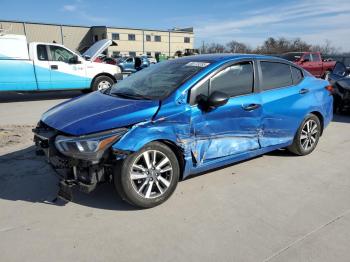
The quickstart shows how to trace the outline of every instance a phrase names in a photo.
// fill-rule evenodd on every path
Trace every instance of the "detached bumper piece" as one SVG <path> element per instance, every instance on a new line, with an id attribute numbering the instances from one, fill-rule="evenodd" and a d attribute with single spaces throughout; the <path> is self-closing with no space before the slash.
<path id="1" fill-rule="evenodd" d="M 84 193 L 90 193 L 97 187 L 98 183 L 110 180 L 112 176 L 111 165 L 106 163 L 106 159 L 102 159 L 100 162 L 96 163 L 89 161 L 70 158 L 63 155 L 55 148 L 54 142 L 56 137 L 59 133 L 55 130 L 48 127 L 44 127 L 39 125 L 33 130 L 34 134 L 34 141 L 37 149 L 36 152 L 40 155 L 46 155 L 47 161 L 51 166 L 59 178 L 59 186 L 58 197 L 66 201 L 72 201 L 73 197 L 73 187 Z"/>

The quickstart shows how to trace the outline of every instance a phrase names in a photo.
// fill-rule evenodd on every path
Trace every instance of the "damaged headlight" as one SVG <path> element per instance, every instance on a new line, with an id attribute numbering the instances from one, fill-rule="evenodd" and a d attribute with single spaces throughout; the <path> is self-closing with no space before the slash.
<path id="1" fill-rule="evenodd" d="M 104 132 L 88 135 L 77 137 L 72 137 L 60 135 L 56 137 L 55 141 L 55 145 L 59 152 L 67 156 L 74 158 L 93 161 L 96 161 L 100 159 L 105 151 L 123 135 L 129 130 L 125 128 L 121 128 Z"/>

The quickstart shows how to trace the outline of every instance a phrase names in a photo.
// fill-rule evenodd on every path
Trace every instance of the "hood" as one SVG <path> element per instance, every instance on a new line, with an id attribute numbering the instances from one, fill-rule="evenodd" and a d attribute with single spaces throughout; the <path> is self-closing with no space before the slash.
<path id="1" fill-rule="evenodd" d="M 94 133 L 116 128 L 123 127 L 144 121 L 151 120 L 154 115 L 157 111 L 159 106 L 159 101 L 141 100 L 133 100 L 115 97 L 104 94 L 98 91 L 75 98 L 60 104 L 52 108 L 43 114 L 42 121 L 49 126 L 67 134 L 77 136 Z"/>
<path id="2" fill-rule="evenodd" d="M 89 49 L 84 52 L 83 55 L 85 57 L 90 57 L 90 61 L 94 61 L 97 57 L 98 56 L 110 46 L 117 46 L 117 43 L 111 40 L 107 39 L 103 39 L 99 41 L 98 41 L 92 45 Z"/>
<path id="3" fill-rule="evenodd" d="M 342 88 L 347 90 L 350 91 L 350 77 L 348 76 L 346 77 L 345 77 L 337 81 L 337 84 L 341 86 Z"/>

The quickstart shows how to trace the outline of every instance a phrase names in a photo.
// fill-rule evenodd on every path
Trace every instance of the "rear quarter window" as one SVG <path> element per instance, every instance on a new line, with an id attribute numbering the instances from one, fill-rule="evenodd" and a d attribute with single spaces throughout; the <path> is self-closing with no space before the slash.
<path id="1" fill-rule="evenodd" d="M 290 67 L 291 66 L 286 64 L 277 62 L 271 62 L 261 61 L 260 64 L 262 76 L 261 87 L 264 90 L 269 90 L 282 87 L 293 85 L 292 76 Z"/>
<path id="2" fill-rule="evenodd" d="M 303 79 L 304 78 L 303 74 L 301 70 L 293 66 L 291 66 L 292 76 L 292 80 L 294 85 L 296 85 L 300 83 Z"/>

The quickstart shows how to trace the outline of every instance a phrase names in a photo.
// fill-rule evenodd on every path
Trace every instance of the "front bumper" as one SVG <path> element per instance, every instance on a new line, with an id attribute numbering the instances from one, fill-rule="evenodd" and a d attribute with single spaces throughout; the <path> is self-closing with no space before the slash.
<path id="1" fill-rule="evenodd" d="M 104 157 L 98 162 L 94 162 L 70 158 L 63 155 L 57 150 L 54 143 L 56 136 L 60 134 L 60 132 L 47 126 L 42 122 L 33 130 L 34 136 L 34 141 L 37 154 L 44 155 L 46 156 L 47 161 L 59 178 L 59 188 L 58 197 L 71 201 L 72 199 L 72 188 L 75 187 L 81 191 L 86 193 L 90 193 L 97 187 L 98 183 L 107 181 L 112 179 L 112 168 L 113 164 L 110 158 Z"/>

